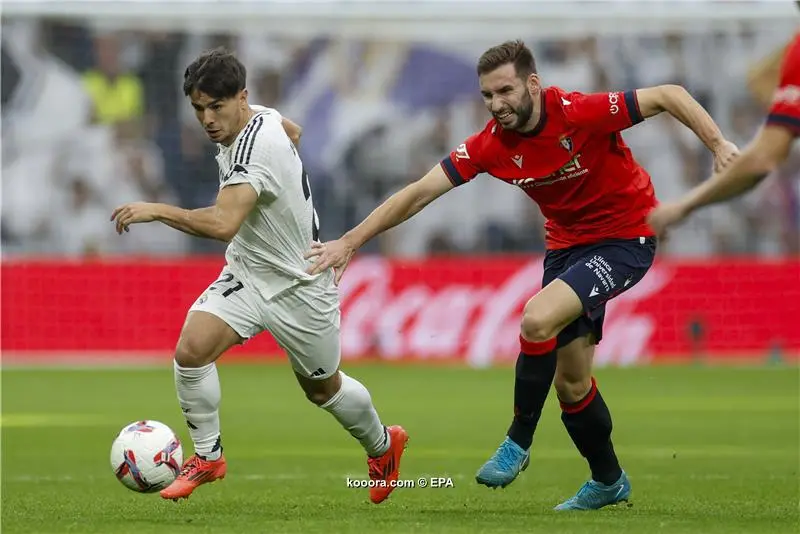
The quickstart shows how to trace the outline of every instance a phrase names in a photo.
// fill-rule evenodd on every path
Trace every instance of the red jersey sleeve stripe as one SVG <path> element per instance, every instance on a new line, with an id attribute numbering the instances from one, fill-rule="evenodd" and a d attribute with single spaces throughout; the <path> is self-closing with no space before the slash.
<path id="1" fill-rule="evenodd" d="M 624 93 L 624 97 L 630 120 L 631 120 L 632 125 L 638 124 L 644 120 L 641 113 L 635 91 L 631 90 Z"/>
<path id="2" fill-rule="evenodd" d="M 445 173 L 452 183 L 456 187 L 465 183 L 466 181 L 460 174 L 449 156 L 441 160 L 441 165 Z"/>
<path id="3" fill-rule="evenodd" d="M 767 116 L 766 123 L 770 125 L 784 126 L 793 131 L 796 135 L 800 135 L 800 118 L 796 118 L 788 115 L 774 113 Z"/>

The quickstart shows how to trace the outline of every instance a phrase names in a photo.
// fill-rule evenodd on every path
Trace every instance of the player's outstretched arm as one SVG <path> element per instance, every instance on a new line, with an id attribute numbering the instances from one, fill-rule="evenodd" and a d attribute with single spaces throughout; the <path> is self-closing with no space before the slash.
<path id="1" fill-rule="evenodd" d="M 125 204 L 115 209 L 110 219 L 116 222 L 116 230 L 120 234 L 124 231 L 129 231 L 130 224 L 158 221 L 190 235 L 228 242 L 235 236 L 246 217 L 255 206 L 258 195 L 251 185 L 244 183 L 226 186 L 220 191 L 214 206 L 199 209 L 189 210 L 165 204 L 140 202 Z"/>
<path id="2" fill-rule="evenodd" d="M 726 140 L 718 126 L 709 114 L 691 95 L 686 89 L 678 85 L 663 85 L 654 87 L 638 89 L 636 93 L 640 113 L 645 119 L 659 114 L 663 112 L 667 112 L 693 131 L 708 149 L 715 155 L 715 172 L 718 172 L 731 163 L 738 154 L 738 148 L 732 143 Z"/>
<path id="3" fill-rule="evenodd" d="M 779 86 L 781 68 L 788 46 L 788 43 L 765 58 L 757 62 L 748 70 L 747 77 L 747 87 L 756 100 L 766 108 L 768 108 L 772 100 L 775 90 Z"/>
<path id="4" fill-rule="evenodd" d="M 400 190 L 375 209 L 363 222 L 336 240 L 324 243 L 312 243 L 312 249 L 305 255 L 306 259 L 317 257 L 314 263 L 308 270 L 308 274 L 318 274 L 333 266 L 336 272 L 337 285 L 347 265 L 357 249 L 372 238 L 410 218 L 436 199 L 454 187 L 440 165 L 438 164 L 423 177 Z"/>
<path id="5" fill-rule="evenodd" d="M 735 161 L 731 165 L 694 188 L 677 202 L 662 204 L 651 212 L 648 221 L 654 231 L 661 235 L 669 227 L 681 221 L 694 211 L 702 207 L 736 197 L 750 190 L 788 158 L 794 136 L 790 130 L 778 125 L 768 125 L 763 127 Z"/>

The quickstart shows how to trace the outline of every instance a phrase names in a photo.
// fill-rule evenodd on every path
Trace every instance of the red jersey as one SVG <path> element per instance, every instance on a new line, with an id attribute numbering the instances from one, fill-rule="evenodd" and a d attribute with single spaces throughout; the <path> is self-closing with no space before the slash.
<path id="1" fill-rule="evenodd" d="M 610 239 L 630 239 L 655 235 L 645 219 L 657 202 L 649 174 L 638 164 L 619 132 L 642 121 L 635 91 L 588 94 L 569 93 L 557 87 L 548 87 L 541 92 L 541 114 L 538 124 L 531 132 L 521 133 L 503 129 L 493 118 L 482 131 L 471 136 L 440 163 L 454 185 L 464 184 L 480 173 L 486 173 L 520 188 L 538 204 L 545 219 L 547 249 L 558 249 Z"/>
<path id="2" fill-rule="evenodd" d="M 789 129 L 796 137 L 800 135 L 800 33 L 798 33 L 790 44 L 785 54 L 781 69 L 780 80 L 774 96 L 772 105 L 767 118 L 767 124 L 783 126 Z"/>

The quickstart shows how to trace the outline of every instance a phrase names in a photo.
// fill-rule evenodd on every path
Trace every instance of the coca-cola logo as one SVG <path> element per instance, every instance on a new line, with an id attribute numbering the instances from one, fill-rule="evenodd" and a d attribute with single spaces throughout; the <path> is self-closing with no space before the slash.
<path id="1" fill-rule="evenodd" d="M 504 267 L 488 270 L 476 269 L 470 275 L 468 266 L 459 281 L 450 282 L 447 273 L 437 268 L 435 263 L 428 263 L 399 275 L 392 263 L 380 258 L 366 258 L 351 263 L 339 287 L 342 304 L 341 343 L 344 358 L 354 358 L 376 355 L 388 360 L 411 358 L 426 359 L 463 359 L 472 366 L 483 367 L 496 363 L 515 360 L 519 350 L 518 338 L 522 308 L 541 287 L 542 261 L 498 263 Z M 647 355 L 649 341 L 655 329 L 655 318 L 637 311 L 637 304 L 660 291 L 672 279 L 669 270 L 655 265 L 643 280 L 608 304 L 604 328 L 604 340 L 598 347 L 595 358 L 599 364 L 612 362 L 630 363 Z"/>

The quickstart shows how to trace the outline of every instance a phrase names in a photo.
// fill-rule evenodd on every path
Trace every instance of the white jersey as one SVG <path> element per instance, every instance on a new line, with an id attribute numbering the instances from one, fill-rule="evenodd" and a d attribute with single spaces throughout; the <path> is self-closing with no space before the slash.
<path id="1" fill-rule="evenodd" d="M 313 206 L 308 178 L 296 149 L 283 128 L 281 115 L 278 111 L 260 106 L 250 106 L 255 113 L 230 146 L 219 145 L 219 151 L 216 157 L 219 166 L 220 190 L 230 185 L 247 183 L 258 193 L 257 204 L 245 220 L 226 250 L 226 260 L 234 272 L 253 286 L 263 297 L 268 299 L 290 287 L 314 280 L 317 276 L 310 276 L 304 271 L 310 263 L 303 256 L 313 241 L 318 239 L 319 223 Z"/>

